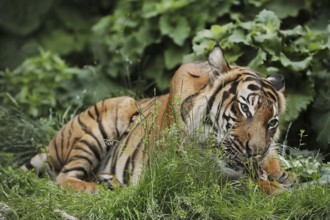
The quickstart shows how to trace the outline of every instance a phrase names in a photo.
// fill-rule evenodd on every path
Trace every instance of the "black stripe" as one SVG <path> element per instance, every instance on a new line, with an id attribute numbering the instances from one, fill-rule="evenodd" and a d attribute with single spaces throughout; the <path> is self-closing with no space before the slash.
<path id="1" fill-rule="evenodd" d="M 121 144 L 123 145 L 118 145 L 116 149 L 115 154 L 114 154 L 111 166 L 111 170 L 110 174 L 111 172 L 114 176 L 115 174 L 115 172 L 118 158 L 119 154 L 119 150 L 122 150 L 120 151 L 124 152 L 125 148 L 119 149 L 119 146 L 125 146 L 123 147 L 127 146 L 127 145 L 129 141 L 132 136 L 132 134 L 126 138 L 125 143 Z M 135 131 L 134 130 L 138 127 L 138 123 L 133 129 L 132 127 L 131 134 Z M 140 143 L 136 146 L 140 146 L 142 138 L 139 142 Z"/>
<path id="2" fill-rule="evenodd" d="M 95 119 L 91 112 L 90 111 L 89 109 L 87 112 L 90 118 L 92 118 L 94 121 Z"/>
<path id="3" fill-rule="evenodd" d="M 107 139 L 108 141 L 108 138 L 107 133 L 106 133 L 101 120 L 99 121 L 98 122 L 98 126 L 102 136 L 104 143 Z"/>
<path id="4" fill-rule="evenodd" d="M 230 89 L 228 91 L 233 94 L 236 94 L 237 88 L 237 87 L 239 83 L 237 80 L 235 83 L 234 81 L 231 85 Z"/>
<path id="5" fill-rule="evenodd" d="M 75 150 L 77 150 L 82 151 L 92 156 L 93 156 L 95 155 L 91 152 L 80 146 L 76 146 L 72 149 Z"/>
<path id="6" fill-rule="evenodd" d="M 86 125 L 86 124 L 83 123 L 80 118 L 80 114 L 78 117 L 78 122 L 80 126 L 81 126 L 83 130 L 86 134 L 91 136 L 91 138 L 92 136 L 94 140 L 96 140 L 98 146 L 97 146 L 102 154 L 103 152 L 103 145 L 101 143 L 93 133 L 89 131 Z M 103 136 L 102 132 L 101 130 L 102 138 Z M 103 139 L 103 142 L 105 142 L 105 139 Z"/>
<path id="7" fill-rule="evenodd" d="M 219 84 L 217 88 L 214 93 L 213 93 L 208 101 L 207 105 L 206 114 L 207 115 L 211 114 L 210 113 L 210 111 L 212 107 L 215 100 L 216 95 L 224 88 L 230 83 L 238 81 L 238 80 L 241 76 L 242 75 L 238 75 L 236 78 L 230 81 L 226 82 L 222 84 Z"/>
<path id="8" fill-rule="evenodd" d="M 89 166 L 93 167 L 93 163 L 88 157 L 81 155 L 74 155 L 70 160 L 70 162 L 76 159 L 76 160 L 83 159 L 81 160 L 85 160 L 91 165 Z"/>
<path id="9" fill-rule="evenodd" d="M 66 168 L 62 169 L 61 172 L 66 173 L 73 171 L 79 171 L 83 172 L 83 176 L 85 177 L 89 174 L 88 173 L 84 167 L 78 166 L 79 167 Z"/>
<path id="10" fill-rule="evenodd" d="M 53 140 L 53 146 L 54 146 L 57 159 L 58 162 L 59 160 L 60 165 L 63 166 L 63 164 L 61 158 L 59 156 L 58 147 L 56 141 L 56 136 Z"/>
<path id="11" fill-rule="evenodd" d="M 261 81 L 261 84 L 263 88 L 265 88 L 269 89 L 274 93 L 276 93 L 276 91 L 272 85 L 267 82 Z"/>
<path id="12" fill-rule="evenodd" d="M 255 78 L 257 77 L 253 75 L 252 77 L 246 77 L 243 81 L 245 82 L 252 81 L 260 85 L 261 85 L 261 80 L 259 78 Z"/>
<path id="13" fill-rule="evenodd" d="M 225 100 L 229 97 L 229 94 L 226 90 L 223 94 L 222 100 L 219 103 L 218 108 L 217 106 L 218 111 L 216 115 L 215 122 L 216 120 L 216 124 L 219 120 L 221 109 Z M 229 105 L 230 105 L 232 101 L 231 101 L 227 104 L 227 108 L 224 109 L 224 113 L 222 114 L 225 114 Z"/>
<path id="14" fill-rule="evenodd" d="M 94 110 L 96 115 L 97 121 L 99 117 L 99 112 L 97 108 L 97 104 L 94 105 Z"/>
<path id="15" fill-rule="evenodd" d="M 129 183 L 130 178 L 128 177 L 130 176 L 129 173 L 130 175 L 129 169 L 129 165 L 130 165 L 132 161 L 131 162 L 131 157 L 128 157 L 125 164 L 124 172 L 123 176 L 124 184 L 128 185 Z"/>
<path id="16" fill-rule="evenodd" d="M 29 160 L 25 165 L 25 167 L 29 170 L 33 169 L 34 167 Z"/>
<path id="17" fill-rule="evenodd" d="M 213 105 L 215 98 L 215 97 L 223 88 L 222 84 L 220 85 L 219 85 L 214 93 L 212 94 L 207 103 L 206 114 L 206 116 L 210 114 L 210 111 Z"/>
<path id="18" fill-rule="evenodd" d="M 70 128 L 69 133 L 68 140 L 68 144 L 67 148 L 68 146 L 68 151 L 66 155 L 65 162 L 66 163 L 70 154 L 72 150 L 73 144 L 70 145 L 72 137 L 72 131 Z"/>
<path id="19" fill-rule="evenodd" d="M 118 104 L 116 108 L 115 123 L 116 137 L 118 138 L 120 136 L 118 128 L 118 108 L 119 110 Z"/>
<path id="20" fill-rule="evenodd" d="M 243 153 L 239 145 L 234 141 L 232 143 L 231 141 L 231 146 L 237 151 L 235 152 L 239 151 L 237 152 Z M 237 140 L 238 143 L 241 143 L 239 142 L 241 141 Z"/>
<path id="21" fill-rule="evenodd" d="M 80 140 L 79 143 L 83 143 L 84 144 L 93 152 L 96 157 L 98 161 L 101 161 L 101 157 L 99 152 L 98 151 L 95 147 L 96 146 L 90 143 L 86 140 Z"/>
<path id="22" fill-rule="evenodd" d="M 273 94 L 269 92 L 265 92 L 266 96 L 270 97 L 275 103 L 277 100 L 275 96 Z"/>
<path id="23" fill-rule="evenodd" d="M 64 131 L 65 127 L 63 128 L 62 129 L 60 134 L 61 136 L 61 155 L 64 160 Z"/>
<path id="24" fill-rule="evenodd" d="M 234 105 L 231 105 L 231 113 L 232 111 L 235 116 L 237 113 L 237 112 Z"/>
<path id="25" fill-rule="evenodd" d="M 141 139 L 140 141 L 136 147 L 132 155 L 131 154 L 132 172 L 134 172 L 135 165 L 137 161 L 136 161 L 136 157 L 140 148 L 141 144 Z"/>
<path id="26" fill-rule="evenodd" d="M 247 88 L 252 91 L 259 91 L 261 88 L 259 86 L 252 84 L 250 84 L 250 86 L 249 84 Z"/>

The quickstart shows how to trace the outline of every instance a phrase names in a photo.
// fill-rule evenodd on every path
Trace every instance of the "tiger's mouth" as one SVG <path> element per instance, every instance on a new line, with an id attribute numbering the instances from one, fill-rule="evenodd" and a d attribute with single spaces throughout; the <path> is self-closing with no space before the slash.
<path id="1" fill-rule="evenodd" d="M 224 155 L 225 157 L 230 159 L 232 158 L 236 160 L 238 159 L 242 161 L 260 161 L 264 159 L 268 153 L 270 148 L 270 144 L 267 146 L 265 151 L 252 155 L 248 154 L 245 149 L 242 150 L 241 148 L 237 147 L 237 145 L 234 140 L 232 140 L 229 138 L 225 138 L 222 142 L 218 143 L 215 143 L 215 147 L 223 147 L 224 149 Z"/>

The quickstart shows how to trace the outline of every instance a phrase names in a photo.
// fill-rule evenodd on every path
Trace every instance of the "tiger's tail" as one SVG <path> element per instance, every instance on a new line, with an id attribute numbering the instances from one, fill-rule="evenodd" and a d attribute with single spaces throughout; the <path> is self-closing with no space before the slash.
<path id="1" fill-rule="evenodd" d="M 20 169 L 25 170 L 23 171 L 35 170 L 36 174 L 40 177 L 45 175 L 48 174 L 52 180 L 55 180 L 56 176 L 55 172 L 49 164 L 48 161 L 48 154 L 46 153 L 38 153 L 27 162 L 20 167 Z"/>

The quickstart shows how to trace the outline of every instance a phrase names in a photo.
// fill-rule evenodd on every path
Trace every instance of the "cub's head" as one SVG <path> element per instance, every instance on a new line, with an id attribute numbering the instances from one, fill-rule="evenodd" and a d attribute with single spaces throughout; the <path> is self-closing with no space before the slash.
<path id="1" fill-rule="evenodd" d="M 280 75 L 273 75 L 267 78 L 248 68 L 244 67 L 229 66 L 223 55 L 220 47 L 217 45 L 209 55 L 208 63 L 210 67 L 208 84 L 200 91 L 184 100 L 181 107 L 183 112 L 181 116 L 190 131 L 195 131 L 202 127 L 203 133 L 201 140 L 211 135 L 215 135 L 217 144 L 225 146 L 241 158 L 260 158 L 266 155 L 272 143 L 278 138 L 279 116 L 285 112 L 285 101 L 283 93 L 285 85 L 284 78 Z"/>

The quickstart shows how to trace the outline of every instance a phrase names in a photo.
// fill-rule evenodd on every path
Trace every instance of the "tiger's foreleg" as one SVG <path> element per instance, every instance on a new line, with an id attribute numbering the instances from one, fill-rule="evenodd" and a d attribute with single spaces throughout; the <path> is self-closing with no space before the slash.
<path id="1" fill-rule="evenodd" d="M 266 181 L 266 182 L 262 181 L 261 180 L 259 184 L 263 187 L 261 188 L 267 189 L 264 191 L 270 191 L 270 193 L 273 193 L 273 191 L 277 191 L 274 188 L 287 190 L 291 186 L 294 180 L 294 179 L 293 175 L 288 172 L 287 172 L 282 168 L 279 157 L 277 153 L 274 149 L 271 149 L 268 155 L 261 164 L 261 168 L 266 172 L 270 181 Z"/>

